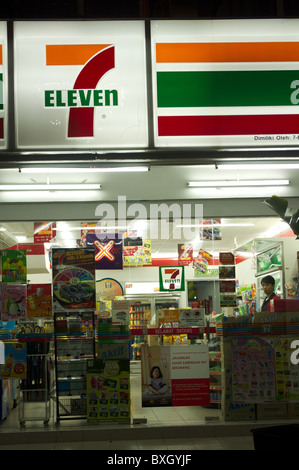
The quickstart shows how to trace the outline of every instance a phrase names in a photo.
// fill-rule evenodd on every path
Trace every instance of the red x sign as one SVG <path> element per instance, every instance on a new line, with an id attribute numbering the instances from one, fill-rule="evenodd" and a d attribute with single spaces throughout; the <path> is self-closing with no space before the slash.
<path id="1" fill-rule="evenodd" d="M 94 241 L 94 245 L 99 249 L 99 251 L 95 256 L 95 261 L 99 261 L 100 260 L 104 257 L 108 258 L 110 261 L 114 261 L 115 259 L 114 255 L 110 252 L 115 243 L 113 240 L 110 240 L 105 246 L 103 245 L 98 241 Z"/>

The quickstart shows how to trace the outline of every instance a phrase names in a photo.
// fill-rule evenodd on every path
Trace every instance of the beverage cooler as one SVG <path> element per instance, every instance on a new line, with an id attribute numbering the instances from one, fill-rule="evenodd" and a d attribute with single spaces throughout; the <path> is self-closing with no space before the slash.
<path id="1" fill-rule="evenodd" d="M 172 308 L 179 308 L 180 297 L 179 293 L 174 294 L 162 293 L 148 294 L 134 293 L 125 295 L 126 299 L 130 301 L 130 329 L 143 329 L 145 334 L 148 327 L 159 327 L 159 311 Z M 130 360 L 140 360 L 140 349 L 142 344 L 150 344 L 152 338 L 144 334 L 136 335 L 131 338 L 130 345 Z"/>

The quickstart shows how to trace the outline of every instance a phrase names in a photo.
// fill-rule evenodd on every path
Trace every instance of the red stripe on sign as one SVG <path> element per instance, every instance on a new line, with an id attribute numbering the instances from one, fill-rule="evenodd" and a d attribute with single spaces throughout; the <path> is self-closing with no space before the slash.
<path id="1" fill-rule="evenodd" d="M 248 135 L 271 134 L 299 134 L 299 115 L 229 115 L 225 116 L 162 116 L 158 117 L 158 136 L 193 136 L 226 135 Z"/>
<path id="2" fill-rule="evenodd" d="M 0 138 L 3 139 L 4 137 L 4 119 L 2 118 L 0 118 Z"/>

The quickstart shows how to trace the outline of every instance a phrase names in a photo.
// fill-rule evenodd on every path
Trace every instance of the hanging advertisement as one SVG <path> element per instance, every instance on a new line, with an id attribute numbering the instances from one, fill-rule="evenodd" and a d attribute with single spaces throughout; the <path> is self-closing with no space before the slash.
<path id="1" fill-rule="evenodd" d="M 124 244 L 123 253 L 123 262 L 124 266 L 137 266 L 150 265 L 152 264 L 151 251 L 151 240 L 141 240 L 141 244 L 135 245 L 133 239 L 129 245 Z M 126 243 L 126 238 L 125 241 Z"/>
<path id="2" fill-rule="evenodd" d="M 17 250 L 1 250 L 1 255 L 2 283 L 26 283 L 27 277 L 27 269 L 26 250 L 21 249 Z"/>
<path id="3" fill-rule="evenodd" d="M 124 290 L 121 284 L 116 280 L 112 278 L 104 278 L 96 281 L 96 295 L 97 301 L 103 300 L 104 301 L 109 301 L 115 299 L 116 297 L 123 296 L 124 294 Z"/>
<path id="4" fill-rule="evenodd" d="M 34 222 L 34 243 L 50 243 L 53 238 L 55 238 L 56 234 L 56 223 L 54 222 L 49 222 L 51 223 L 45 222 L 41 223 L 37 222 Z"/>
<path id="5" fill-rule="evenodd" d="M 114 233 L 86 233 L 86 247 L 93 247 L 95 251 L 95 269 L 123 269 L 123 241 L 122 234 Z"/>
<path id="6" fill-rule="evenodd" d="M 27 287 L 27 318 L 42 318 L 46 319 L 48 318 L 52 318 L 52 288 L 51 284 L 29 284 Z"/>
<path id="7" fill-rule="evenodd" d="M 150 346 L 143 344 L 141 348 L 142 397 L 142 407 L 165 406 L 206 406 L 210 404 L 210 389 L 208 345 L 198 344 L 190 346 Z"/>
<path id="8" fill-rule="evenodd" d="M 16 285 L 18 284 L 2 284 L 1 289 L 1 321 L 20 320 L 26 320 L 26 308 L 27 286 L 24 284 Z"/>
<path id="9" fill-rule="evenodd" d="M 281 268 L 282 264 L 282 259 L 281 246 L 279 245 L 277 246 L 257 255 L 257 273 L 259 274 L 263 273 L 267 273 L 267 271 L 272 270 L 276 268 L 278 269 Z"/>
<path id="10" fill-rule="evenodd" d="M 27 343 L 23 343 L 17 342 L 18 343 L 9 342 L 5 342 L 5 363 L 0 365 L 0 379 L 14 378 L 23 379 L 27 377 Z"/>
<path id="11" fill-rule="evenodd" d="M 183 291 L 185 290 L 185 279 L 184 266 L 173 267 L 170 266 L 166 267 L 159 267 L 159 284 L 160 292 L 164 292 Z"/>
<path id="12" fill-rule="evenodd" d="M 0 149 L 4 149 L 7 148 L 8 133 L 7 128 L 8 130 L 8 79 L 7 56 L 7 25 L 5 21 L 0 21 Z"/>
<path id="13" fill-rule="evenodd" d="M 298 19 L 218 20 L 199 20 L 177 21 L 159 20 L 151 21 L 152 60 L 155 144 L 160 147 L 181 147 L 200 146 L 205 147 L 248 146 L 281 146 L 296 145 L 299 139 L 298 128 L 299 116 L 297 107 L 299 103 L 299 85 L 297 73 L 299 53 Z"/>
<path id="14" fill-rule="evenodd" d="M 53 248 L 52 258 L 53 262 L 52 274 L 53 280 L 53 310 L 55 311 L 96 309 L 95 294 L 95 273 L 94 248 Z"/>
<path id="15" fill-rule="evenodd" d="M 129 359 L 113 359 L 109 360 L 99 359 L 94 360 L 88 360 L 87 365 L 87 421 L 98 421 L 103 422 L 107 421 L 118 422 L 130 422 L 130 364 Z"/>
<path id="16" fill-rule="evenodd" d="M 178 244 L 178 264 L 181 266 L 188 266 L 193 260 L 193 245 L 191 244 Z"/>
<path id="17" fill-rule="evenodd" d="M 139 148 L 148 146 L 145 47 L 145 29 L 143 21 L 48 21 L 29 21 L 23 22 L 15 21 L 14 26 L 15 93 L 16 127 L 16 148 L 64 149 L 85 148 Z"/>

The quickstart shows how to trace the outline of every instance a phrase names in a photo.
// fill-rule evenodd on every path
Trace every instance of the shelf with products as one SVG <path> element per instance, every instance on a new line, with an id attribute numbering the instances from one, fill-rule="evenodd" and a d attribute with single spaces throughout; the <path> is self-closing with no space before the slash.
<path id="1" fill-rule="evenodd" d="M 86 405 L 86 388 L 87 360 L 95 357 L 95 320 L 93 311 L 76 311 L 72 312 L 54 312 L 55 363 L 56 385 L 56 424 L 59 424 L 60 420 L 67 419 L 71 419 L 86 418 L 87 414 Z"/>
<path id="2" fill-rule="evenodd" d="M 236 310 L 238 315 L 243 315 L 254 314 L 256 310 L 257 306 L 256 297 L 256 285 L 255 283 L 248 286 L 246 285 L 242 287 L 238 287 L 237 290 L 237 300 L 238 304 Z"/>
<path id="3" fill-rule="evenodd" d="M 135 328 L 147 328 L 151 321 L 151 302 L 146 300 L 136 301 L 131 300 L 130 303 L 129 314 L 130 312 L 130 329 Z M 131 342 L 131 356 L 132 360 L 140 360 L 140 349 L 141 345 L 147 343 L 147 335 L 137 335 L 132 337 Z"/>
<path id="4" fill-rule="evenodd" d="M 209 347 L 209 353 L 210 375 L 210 402 L 212 407 L 219 407 L 221 402 L 222 385 L 221 382 L 222 371 L 221 370 L 221 359 L 222 357 L 220 349 L 220 342 L 218 338 L 212 337 L 210 342 L 208 343 Z"/>

